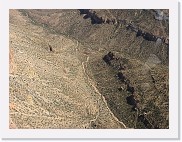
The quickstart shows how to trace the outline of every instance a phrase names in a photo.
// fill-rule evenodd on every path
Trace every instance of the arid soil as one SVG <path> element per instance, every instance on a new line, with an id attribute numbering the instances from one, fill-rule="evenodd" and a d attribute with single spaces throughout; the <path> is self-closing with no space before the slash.
<path id="1" fill-rule="evenodd" d="M 80 10 L 10 10 L 10 20 L 9 24 L 10 28 L 10 93 L 10 128 L 52 128 L 61 129 L 65 128 L 112 129 L 118 128 L 155 129 L 165 129 L 169 128 L 169 109 L 168 90 L 169 92 L 168 77 L 169 70 L 168 63 L 169 56 L 168 53 L 168 21 L 164 20 L 159 20 L 155 18 L 156 10 L 88 10 L 84 11 Z M 110 51 L 114 57 L 104 61 Z M 164 14 L 168 16 L 168 10 L 164 10 Z M 142 30 L 142 35 L 137 31 Z M 155 40 L 149 40 L 150 36 Z"/>

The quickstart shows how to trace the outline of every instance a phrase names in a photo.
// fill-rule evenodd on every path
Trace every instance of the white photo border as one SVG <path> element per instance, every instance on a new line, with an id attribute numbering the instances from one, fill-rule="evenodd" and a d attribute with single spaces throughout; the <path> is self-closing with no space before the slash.
<path id="1" fill-rule="evenodd" d="M 152 139 L 179 139 L 179 88 L 178 84 L 179 80 L 178 51 L 179 53 L 178 44 L 178 0 L 154 0 L 150 1 L 144 0 L 85 0 L 87 1 L 79 0 L 26 0 L 2 0 L 0 6 L 0 68 L 0 105 L 1 103 L 0 112 L 1 116 L 0 121 L 1 121 L 0 126 L 2 131 L 1 136 L 3 138 L 44 138 L 42 139 L 51 138 L 59 138 L 66 139 L 64 138 L 75 139 L 81 138 L 88 139 Z M 169 129 L 9 129 L 9 9 L 85 9 L 95 9 L 169 9 L 169 37 L 170 41 L 169 46 Z"/>

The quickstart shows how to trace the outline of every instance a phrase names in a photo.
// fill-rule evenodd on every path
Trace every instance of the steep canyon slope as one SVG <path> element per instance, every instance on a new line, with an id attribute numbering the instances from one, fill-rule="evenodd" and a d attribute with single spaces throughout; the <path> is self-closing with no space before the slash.
<path id="1" fill-rule="evenodd" d="M 169 46 L 168 39 L 168 22 L 165 18 L 161 20 L 156 18 L 156 10 L 63 10 L 32 10 L 10 10 L 10 128 L 165 128 L 169 127 L 168 121 L 169 113 L 168 109 L 169 105 L 168 94 L 169 87 L 168 82 L 168 57 Z M 108 60 L 103 59 L 108 55 L 109 51 L 114 56 Z M 168 10 L 163 10 L 163 15 L 168 15 Z"/>

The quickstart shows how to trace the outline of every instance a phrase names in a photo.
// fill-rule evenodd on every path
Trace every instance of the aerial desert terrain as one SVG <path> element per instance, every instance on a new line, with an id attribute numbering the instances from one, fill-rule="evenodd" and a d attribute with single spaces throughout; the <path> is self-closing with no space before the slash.
<path id="1" fill-rule="evenodd" d="M 22 10 L 13 9 L 9 11 L 9 119 L 9 128 L 14 129 L 78 129 L 76 128 L 85 129 L 169 129 L 169 28 L 169 10 L 130 10 L 82 9 L 76 9 L 72 10 L 66 9 L 30 9 Z"/>

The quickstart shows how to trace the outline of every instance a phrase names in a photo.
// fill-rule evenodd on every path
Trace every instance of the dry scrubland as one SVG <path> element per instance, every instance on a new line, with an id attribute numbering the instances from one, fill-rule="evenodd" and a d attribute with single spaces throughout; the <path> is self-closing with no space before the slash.
<path id="1" fill-rule="evenodd" d="M 168 97 L 168 46 L 163 43 L 157 47 L 155 42 L 145 40 L 141 37 L 136 37 L 136 33 L 126 29 L 125 25 L 119 24 L 92 24 L 90 18 L 84 19 L 83 15 L 80 15 L 79 10 L 10 10 L 10 74 L 9 78 L 10 82 L 10 128 L 147 128 L 143 123 L 138 120 L 138 116 L 145 114 L 145 118 L 149 121 L 153 128 L 169 128 L 168 119 L 169 115 L 168 108 L 169 104 Z M 95 10 L 99 16 L 104 16 L 109 18 L 124 19 L 128 22 L 132 19 L 136 25 L 145 31 L 152 33 L 158 36 L 168 36 L 168 25 L 163 21 L 156 20 L 152 17 L 153 12 L 147 11 L 142 12 L 138 10 Z M 122 64 L 127 68 L 121 71 L 135 89 L 135 94 L 139 102 L 138 111 L 132 110 L 132 106 L 127 104 L 126 97 L 132 95 L 127 90 L 126 85 L 116 77 L 118 70 L 106 64 L 102 58 L 111 50 L 117 58 L 121 59 Z"/>

